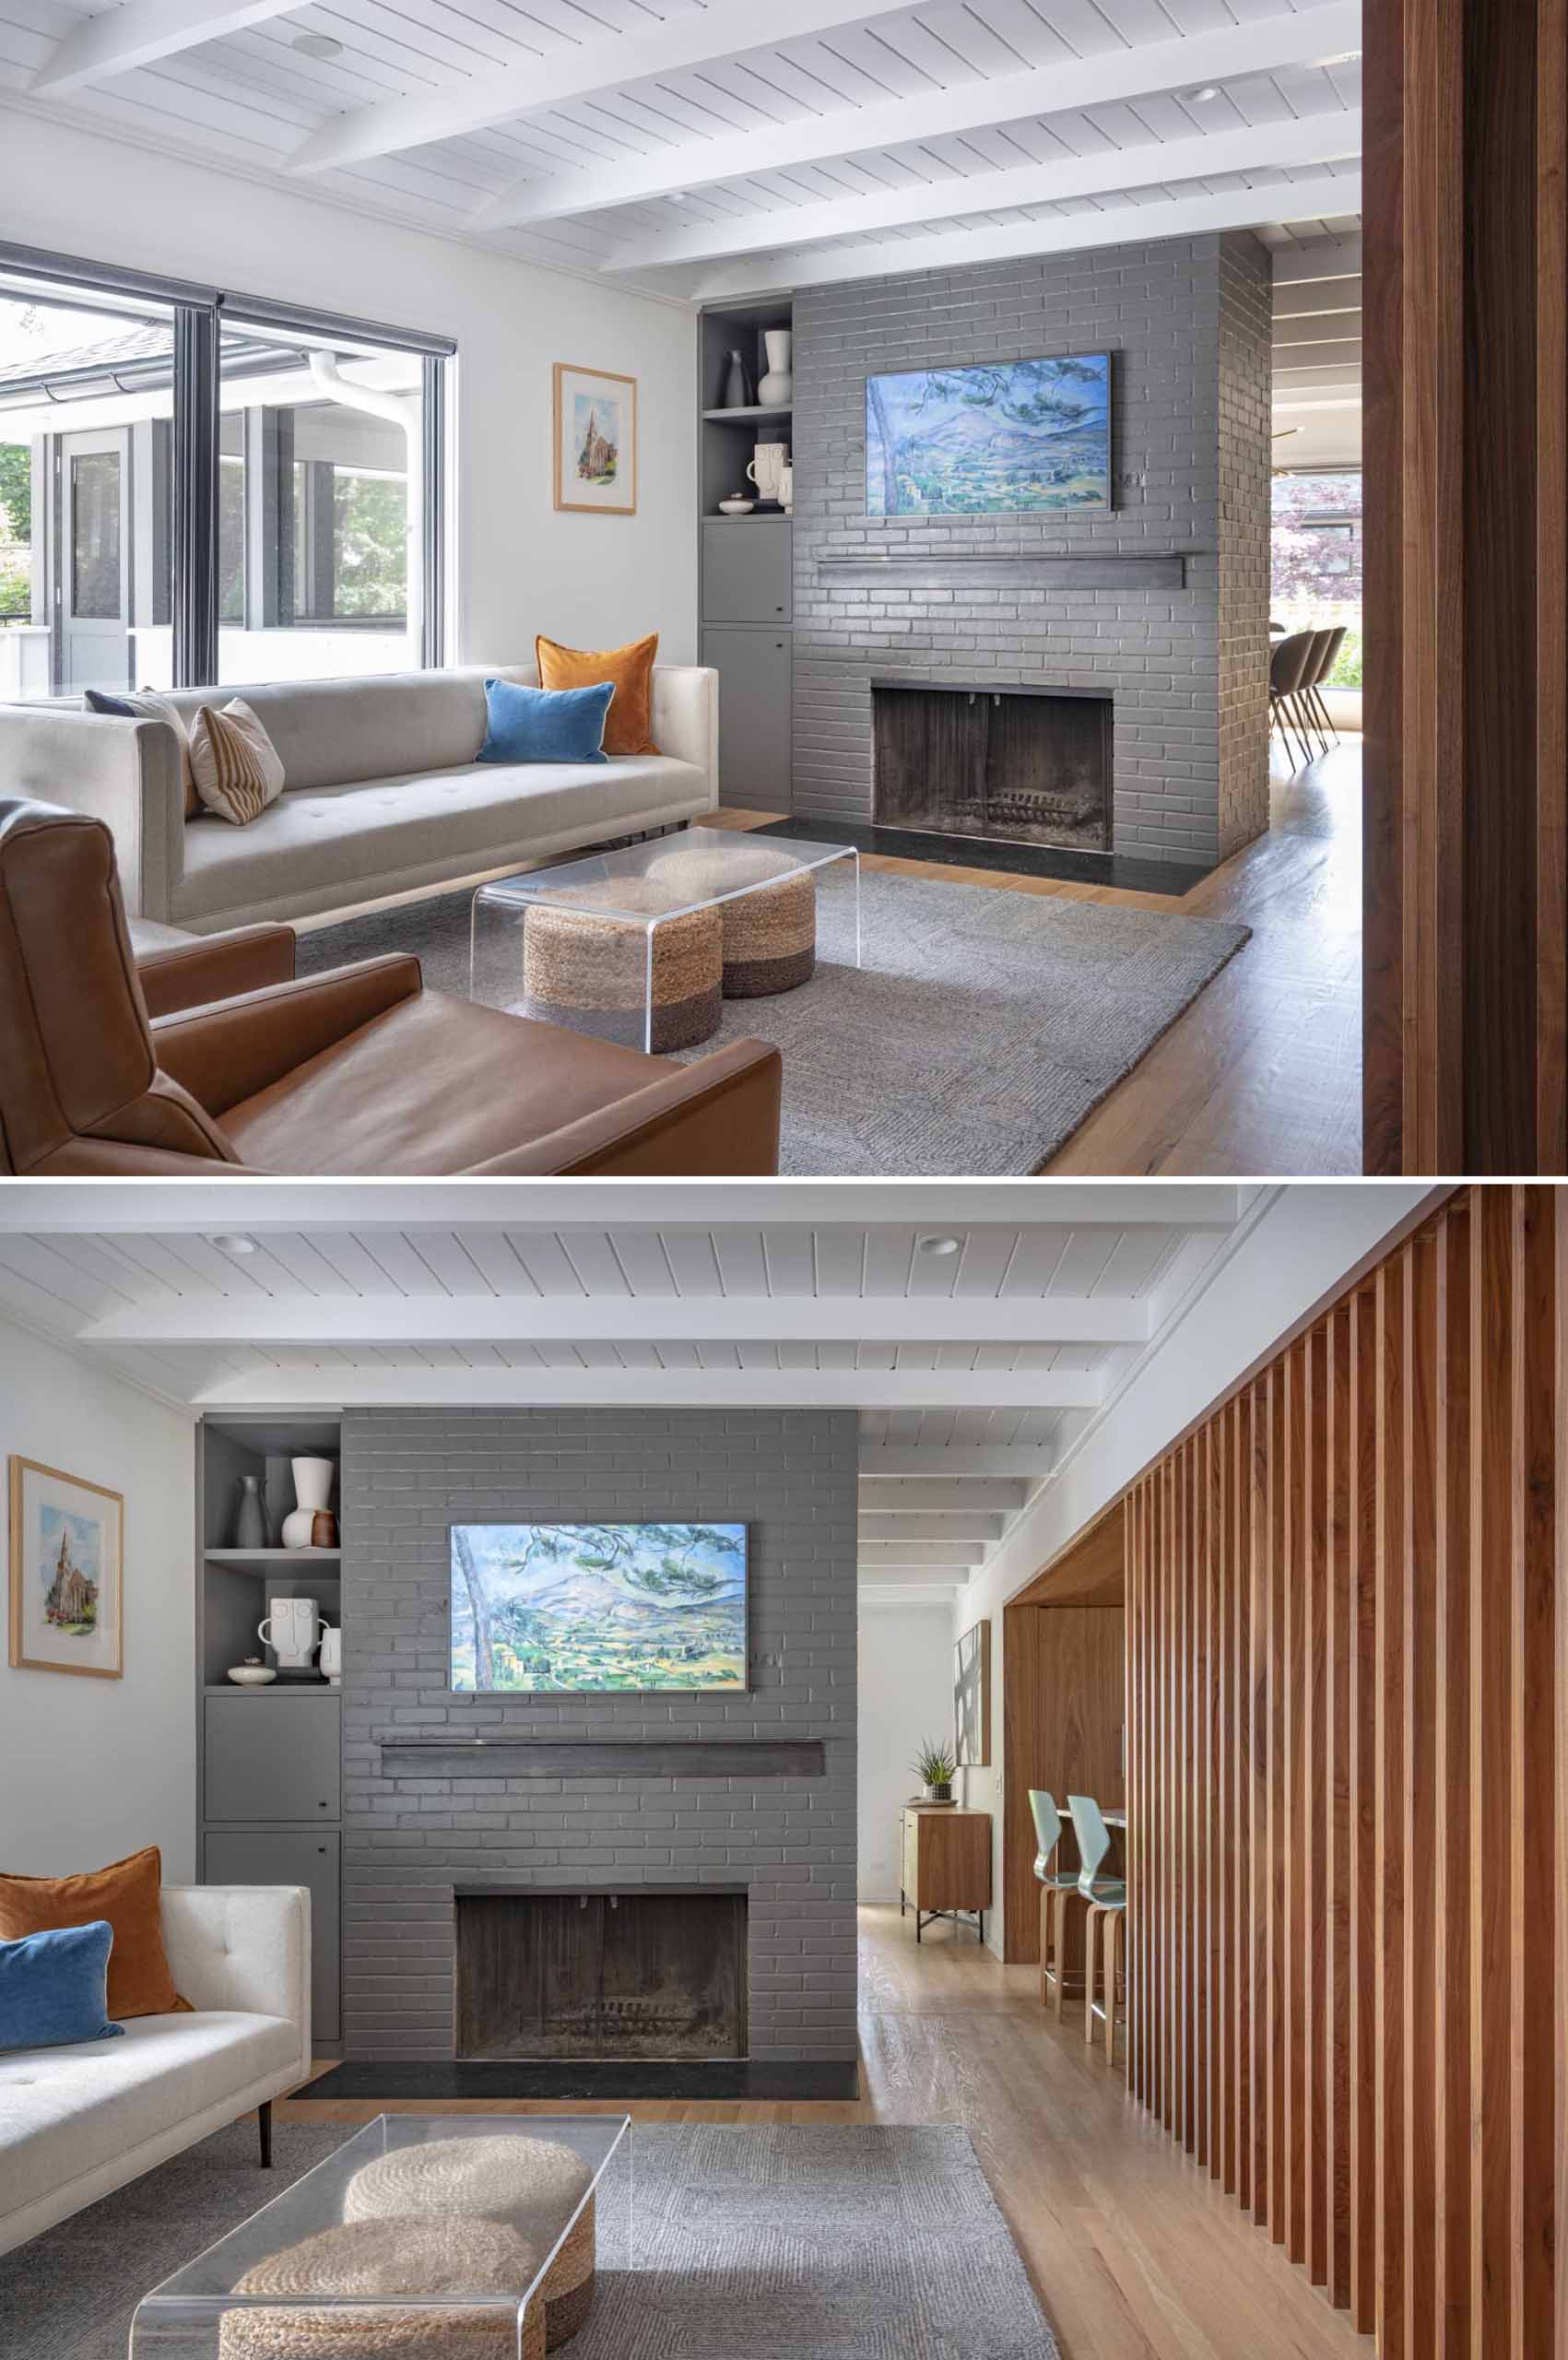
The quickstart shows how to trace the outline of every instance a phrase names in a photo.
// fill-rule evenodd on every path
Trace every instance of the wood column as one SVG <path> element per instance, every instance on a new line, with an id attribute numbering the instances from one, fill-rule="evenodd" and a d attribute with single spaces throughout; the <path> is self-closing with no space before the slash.
<path id="1" fill-rule="evenodd" d="M 1568 1171 L 1568 256 L 1563 179 L 1568 115 L 1568 0 L 1377 0 L 1366 9 L 1364 76 L 1366 593 L 1364 1161 L 1372 1173 Z"/>
<path id="2" fill-rule="evenodd" d="M 1568 2360 L 1568 2256 L 1555 2258 L 1568 2210 L 1568 1190 L 1495 1185 L 1461 1192 L 1138 1481 L 1126 1514 L 1129 1770 L 1128 2079 L 1135 2095 L 1394 2360 Z"/>

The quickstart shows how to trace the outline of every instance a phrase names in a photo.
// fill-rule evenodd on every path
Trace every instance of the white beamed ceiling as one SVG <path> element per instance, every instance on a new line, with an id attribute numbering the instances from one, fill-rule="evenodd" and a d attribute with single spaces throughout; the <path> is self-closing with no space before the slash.
<path id="1" fill-rule="evenodd" d="M 544 1183 L 363 1187 L 238 1182 L 207 1186 L 10 1184 L 0 1196 L 0 1314 L 181 1406 L 228 1416 L 363 1404 L 854 1408 L 860 1415 L 862 1578 L 879 1595 L 947 1595 L 985 1562 L 1074 1438 L 1097 1419 L 1262 1205 L 1259 1192 L 1220 1185 L 890 1186 L 870 1221 L 862 1187 L 816 1183 L 690 1187 L 595 1183 L 593 1220 L 583 1219 L 584 1190 Z M 930 1256 L 920 1242 L 934 1233 L 958 1238 L 957 1253 Z M 238 1256 L 213 1243 L 218 1234 L 248 1238 L 255 1250 Z"/>
<path id="2" fill-rule="evenodd" d="M 609 271 L 676 301 L 926 266 L 978 257 L 1234 221 L 1286 246 L 1353 233 L 1359 205 L 1360 14 L 1353 0 L 950 0 L 918 7 L 855 0 L 777 0 L 760 44 L 758 14 L 736 0 L 351 0 L 289 8 L 261 0 L 122 0 L 96 9 L 74 0 L 11 0 L 0 18 L 0 96 L 580 272 Z M 301 33 L 336 39 L 341 55 L 317 61 L 291 46 Z"/>

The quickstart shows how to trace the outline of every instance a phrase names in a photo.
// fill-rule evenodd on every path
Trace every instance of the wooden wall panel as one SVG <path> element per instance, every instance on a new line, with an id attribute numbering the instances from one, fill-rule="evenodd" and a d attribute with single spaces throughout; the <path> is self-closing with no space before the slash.
<path id="1" fill-rule="evenodd" d="M 1555 2258 L 1568 2188 L 1568 1191 L 1496 1185 L 1461 1192 L 1138 1481 L 1126 1513 L 1129 1835 L 1127 2080 L 1136 2097 L 1393 2360 L 1568 2360 L 1568 2260 Z"/>

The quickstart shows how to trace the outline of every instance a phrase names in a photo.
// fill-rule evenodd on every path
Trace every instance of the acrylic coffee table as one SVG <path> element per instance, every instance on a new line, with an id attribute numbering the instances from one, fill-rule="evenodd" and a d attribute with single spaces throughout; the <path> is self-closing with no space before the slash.
<path id="1" fill-rule="evenodd" d="M 694 1046 L 716 1029 L 725 997 L 790 988 L 809 977 L 813 955 L 844 965 L 861 965 L 859 855 L 855 846 L 693 826 L 657 839 L 494 880 L 477 889 L 471 909 L 470 996 L 477 1000 L 655 1053 Z"/>
<path id="2" fill-rule="evenodd" d="M 631 2159 L 630 2117 L 380 2117 L 141 2301 L 131 2322 L 130 2360 L 536 2360 L 576 2332 L 593 2300 L 596 2258 L 630 2266 Z"/>

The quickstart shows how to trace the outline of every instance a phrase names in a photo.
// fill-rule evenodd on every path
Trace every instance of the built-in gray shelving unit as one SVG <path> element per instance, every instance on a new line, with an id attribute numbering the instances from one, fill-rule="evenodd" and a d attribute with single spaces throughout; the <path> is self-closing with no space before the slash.
<path id="1" fill-rule="evenodd" d="M 776 513 L 726 518 L 718 504 L 728 494 L 753 495 L 744 470 L 760 439 L 794 441 L 792 409 L 754 405 L 731 410 L 721 406 L 730 351 L 740 349 L 758 384 L 767 369 L 764 331 L 793 326 L 788 298 L 741 305 L 728 304 L 701 313 L 699 343 L 701 660 L 720 672 L 720 775 L 725 804 L 787 813 L 792 809 L 791 722 L 793 645 L 793 519 Z"/>
<path id="2" fill-rule="evenodd" d="M 295 1504 L 289 1460 L 301 1454 L 340 1459 L 341 1428 L 338 1420 L 312 1414 L 295 1419 L 206 1418 L 198 1429 L 197 1752 L 198 1874 L 204 1883 L 300 1883 L 312 1893 L 313 2045 L 333 2052 L 341 2038 L 340 1957 L 342 1790 L 341 1692 L 323 1680 L 282 1680 L 257 1689 L 230 1683 L 226 1670 L 254 1654 L 274 1660 L 256 1634 L 272 1598 L 302 1595 L 315 1599 L 324 1622 L 342 1625 L 341 1549 L 284 1549 L 278 1537 L 283 1517 Z M 265 1478 L 271 1546 L 245 1551 L 232 1545 L 242 1474 Z"/>

